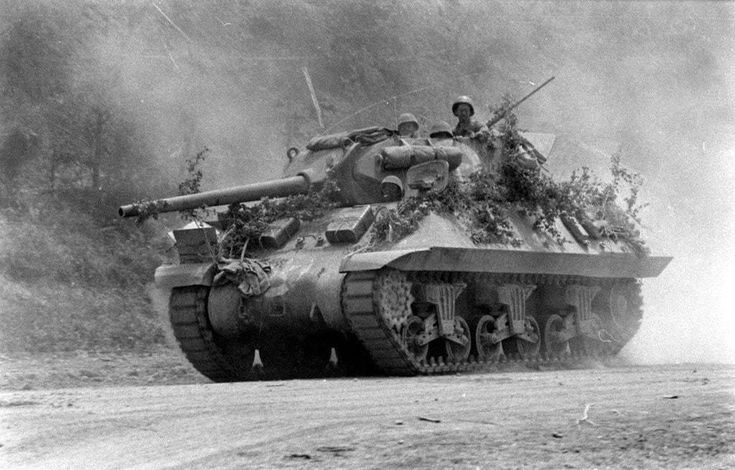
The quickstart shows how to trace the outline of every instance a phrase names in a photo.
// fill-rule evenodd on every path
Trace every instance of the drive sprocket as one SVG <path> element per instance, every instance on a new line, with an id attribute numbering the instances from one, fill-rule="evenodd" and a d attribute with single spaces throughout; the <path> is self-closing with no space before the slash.
<path id="1" fill-rule="evenodd" d="M 378 308 L 381 315 L 392 329 L 399 334 L 407 323 L 409 318 L 412 314 L 411 308 L 414 298 L 411 292 L 411 284 L 408 280 L 406 273 L 395 270 L 387 270 L 380 273 L 375 280 L 376 284 L 374 301 Z"/>

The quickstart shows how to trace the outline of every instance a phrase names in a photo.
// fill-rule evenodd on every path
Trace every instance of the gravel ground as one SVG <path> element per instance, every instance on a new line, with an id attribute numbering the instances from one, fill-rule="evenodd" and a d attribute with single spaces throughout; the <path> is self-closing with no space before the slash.
<path id="1" fill-rule="evenodd" d="M 130 351 L 90 352 L 82 351 L 53 353 L 0 355 L 0 390 L 34 390 L 79 387 L 101 387 L 133 385 L 209 383 L 209 380 L 199 374 L 178 350 L 161 347 L 143 353 Z"/>
<path id="2" fill-rule="evenodd" d="M 401 378 L 368 378 L 213 384 L 198 376 L 178 353 L 164 349 L 145 354 L 115 353 L 2 358 L 2 390 L 0 394 L 0 468 L 498 468 L 735 468 L 735 366 L 689 365 L 646 367 L 595 367 L 585 370 L 518 371 L 456 376 Z"/>

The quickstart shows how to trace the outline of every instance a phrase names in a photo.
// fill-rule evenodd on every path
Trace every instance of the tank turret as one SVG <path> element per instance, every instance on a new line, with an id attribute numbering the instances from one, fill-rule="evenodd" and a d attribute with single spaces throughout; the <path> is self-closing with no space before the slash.
<path id="1" fill-rule="evenodd" d="M 408 375 L 491 370 L 510 360 L 567 363 L 589 356 L 604 357 L 616 354 L 637 330 L 642 315 L 639 279 L 659 275 L 671 258 L 649 254 L 624 212 L 611 209 L 608 198 L 585 197 L 576 204 L 573 194 L 544 176 L 549 140 L 511 131 L 488 140 L 458 137 L 408 138 L 388 129 L 374 127 L 314 138 L 302 149 L 289 149 L 282 179 L 119 207 L 121 217 L 144 215 L 151 207 L 160 212 L 194 209 L 203 206 L 230 205 L 217 221 L 193 223 L 174 232 L 179 261 L 156 269 L 156 285 L 171 289 L 169 309 L 173 331 L 187 358 L 202 374 L 217 381 L 320 376 L 326 374 L 373 374 Z"/>
<path id="2" fill-rule="evenodd" d="M 374 202 L 385 202 L 387 196 L 383 192 L 386 177 L 391 182 L 394 178 L 405 179 L 407 169 L 419 164 L 437 160 L 447 162 L 447 171 L 454 171 L 461 165 L 466 152 L 459 147 L 434 144 L 427 139 L 411 139 L 411 143 L 393 138 L 397 133 L 388 129 L 370 128 L 359 131 L 314 139 L 306 148 L 314 149 L 306 154 L 292 148 L 288 154 L 289 162 L 285 176 L 281 179 L 131 204 L 120 206 L 117 213 L 122 217 L 133 217 L 145 214 L 149 207 L 160 213 L 189 210 L 203 207 L 257 201 L 263 198 L 277 198 L 306 193 L 312 190 L 320 190 L 327 178 L 327 171 L 333 172 L 340 186 L 342 202 L 346 204 L 364 204 Z M 364 146 L 353 141 L 367 136 L 377 141 L 368 152 L 364 152 Z M 397 198 L 403 197 L 403 192 Z"/>

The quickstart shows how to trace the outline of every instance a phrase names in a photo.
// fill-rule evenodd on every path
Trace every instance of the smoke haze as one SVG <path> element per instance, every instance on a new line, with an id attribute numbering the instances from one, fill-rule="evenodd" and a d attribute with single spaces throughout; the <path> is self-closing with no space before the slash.
<path id="1" fill-rule="evenodd" d="M 640 332 L 622 353 L 636 363 L 710 361 L 735 363 L 735 194 L 735 4 L 711 2 L 490 2 L 451 0 L 417 1 L 396 6 L 389 2 L 275 1 L 153 2 L 21 2 L 1 1 L 3 39 L 15 21 L 40 16 L 51 22 L 60 13 L 79 35 L 71 81 L 77 84 L 104 84 L 102 93 L 134 120 L 140 141 L 171 181 L 180 181 L 184 159 L 206 146 L 212 150 L 204 168 L 204 189 L 278 178 L 289 145 L 303 146 L 310 135 L 321 134 L 302 70 L 308 68 L 329 132 L 372 125 L 394 125 L 397 112 L 414 112 L 424 124 L 438 119 L 451 120 L 450 104 L 458 94 L 472 95 L 480 120 L 491 117 L 488 106 L 498 104 L 505 93 L 519 98 L 551 75 L 557 79 L 517 110 L 520 126 L 533 131 L 554 133 L 558 140 L 548 162 L 554 173 L 565 177 L 575 168 L 588 165 L 603 177 L 612 152 L 621 151 L 623 164 L 645 177 L 642 199 L 651 205 L 642 213 L 646 238 L 656 254 L 668 254 L 675 258 L 660 277 L 644 281 L 644 320 Z"/>

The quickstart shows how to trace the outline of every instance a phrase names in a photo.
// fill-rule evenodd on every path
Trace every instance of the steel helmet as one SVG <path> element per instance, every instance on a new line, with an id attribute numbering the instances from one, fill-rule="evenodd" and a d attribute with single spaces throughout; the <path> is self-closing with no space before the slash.
<path id="1" fill-rule="evenodd" d="M 399 127 L 403 124 L 408 123 L 414 123 L 418 129 L 419 124 L 417 120 L 413 114 L 409 113 L 403 113 L 398 117 L 398 121 L 397 123 Z"/>
<path id="2" fill-rule="evenodd" d="M 449 138 L 453 138 L 453 133 L 452 129 L 450 125 L 444 121 L 440 121 L 432 125 L 429 136 L 431 138 L 445 137 Z"/>
<path id="3" fill-rule="evenodd" d="M 457 107 L 462 104 L 467 104 L 470 108 L 470 116 L 474 115 L 474 107 L 472 101 L 468 96 L 463 95 L 458 97 L 455 101 L 452 106 L 452 111 L 455 116 L 457 116 Z"/>
<path id="4" fill-rule="evenodd" d="M 399 134 L 406 136 L 415 137 L 419 128 L 419 124 L 414 115 L 410 113 L 404 113 L 399 116 L 398 121 L 398 126 Z M 410 126 L 404 126 L 408 124 L 410 124 Z M 403 125 L 404 129 L 401 129 Z M 406 129 L 408 127 L 411 129 Z"/>

